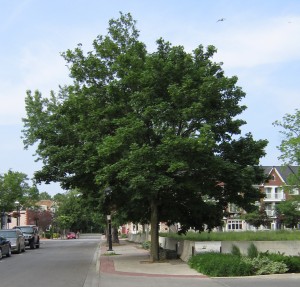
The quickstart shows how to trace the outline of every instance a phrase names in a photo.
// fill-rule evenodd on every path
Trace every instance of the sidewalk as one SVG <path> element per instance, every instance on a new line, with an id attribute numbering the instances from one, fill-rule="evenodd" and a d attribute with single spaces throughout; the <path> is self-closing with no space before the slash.
<path id="1" fill-rule="evenodd" d="M 206 278 L 208 276 L 203 275 L 192 269 L 188 265 L 180 259 L 167 260 L 163 262 L 159 262 L 153 263 L 149 261 L 149 251 L 142 249 L 139 244 L 129 242 L 125 240 L 120 240 L 120 245 L 113 246 L 113 252 L 107 252 L 107 247 L 105 244 L 101 246 L 100 265 L 100 273 L 109 273 L 119 275 L 159 277 L 183 277 Z"/>

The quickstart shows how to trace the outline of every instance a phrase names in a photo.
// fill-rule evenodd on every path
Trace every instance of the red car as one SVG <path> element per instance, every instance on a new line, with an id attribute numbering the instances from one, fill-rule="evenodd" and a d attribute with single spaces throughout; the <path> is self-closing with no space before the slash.
<path id="1" fill-rule="evenodd" d="M 67 239 L 76 239 L 76 234 L 73 232 L 68 232 L 67 235 Z"/>

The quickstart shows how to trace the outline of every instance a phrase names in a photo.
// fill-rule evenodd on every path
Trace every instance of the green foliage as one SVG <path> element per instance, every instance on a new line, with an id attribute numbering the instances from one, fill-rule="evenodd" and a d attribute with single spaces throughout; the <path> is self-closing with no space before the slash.
<path id="1" fill-rule="evenodd" d="M 280 158 L 284 163 L 289 164 L 295 164 L 300 165 L 300 150 L 299 148 L 300 144 L 300 140 L 299 136 L 300 132 L 300 110 L 296 109 L 294 114 L 287 114 L 284 116 L 282 121 L 278 121 L 278 120 L 273 123 L 274 126 L 278 126 L 282 128 L 280 132 L 283 137 L 283 139 L 280 144 L 279 149 L 281 152 Z M 300 170 L 298 170 L 298 175 L 293 176 L 290 180 L 292 180 L 292 185 L 300 185 L 299 178 L 300 180 L 299 174 Z"/>
<path id="2" fill-rule="evenodd" d="M 259 208 L 257 208 L 253 211 L 245 214 L 243 217 L 244 218 L 246 222 L 255 227 L 258 228 L 261 226 L 266 226 L 268 222 L 268 217 L 263 207 Z"/>
<path id="3" fill-rule="evenodd" d="M 29 180 L 26 174 L 9 170 L 8 172 L 0 176 L 0 207 L 6 211 L 11 211 L 16 210 L 16 206 L 15 202 L 19 201 L 20 206 L 25 207 L 23 208 L 29 207 L 33 207 L 38 200 L 39 192 L 34 182 L 31 187 L 28 182 Z"/>
<path id="4" fill-rule="evenodd" d="M 48 239 L 52 238 L 51 237 L 51 233 L 50 232 L 46 232 L 45 234 L 45 238 Z"/>
<path id="5" fill-rule="evenodd" d="M 257 275 L 274 274 L 279 274 L 286 273 L 288 270 L 287 266 L 285 263 L 276 261 L 272 261 L 272 260 L 264 256 L 259 256 L 257 257 L 250 258 L 248 257 L 244 257 L 243 256 L 242 261 L 248 264 L 252 265 L 253 270 L 253 274 Z"/>
<path id="6" fill-rule="evenodd" d="M 221 277 L 242 276 L 246 276 L 253 275 L 252 267 L 251 263 L 242 260 L 240 256 L 230 254 L 212 253 L 205 253 L 197 255 L 190 258 L 188 262 L 189 266 L 194 269 L 203 274 L 214 277 Z"/>
<path id="7" fill-rule="evenodd" d="M 39 200 L 52 200 L 52 199 L 51 195 L 46 192 L 41 192 L 39 195 Z"/>
<path id="8" fill-rule="evenodd" d="M 239 257 L 241 256 L 241 251 L 240 251 L 239 247 L 235 246 L 237 245 L 232 245 L 232 247 L 231 254 Z"/>
<path id="9" fill-rule="evenodd" d="M 259 253 L 256 246 L 255 247 L 254 243 L 251 243 L 247 250 L 247 254 L 249 258 L 253 258 L 258 257 Z"/>
<path id="10" fill-rule="evenodd" d="M 293 228 L 297 227 L 300 221 L 300 212 L 299 208 L 300 204 L 300 196 L 292 196 L 294 197 L 289 198 L 285 201 L 279 202 L 281 203 L 276 204 L 276 211 L 279 217 L 281 223 L 285 225 L 285 226 L 289 228 Z"/>
<path id="11" fill-rule="evenodd" d="M 64 194 L 60 194 L 60 195 L 56 197 L 57 203 L 59 207 L 56 213 L 55 224 L 60 230 L 66 229 L 75 230 L 79 230 L 83 232 L 92 232 L 90 231 L 99 232 L 101 229 L 101 225 L 105 226 L 106 220 L 103 215 L 99 214 L 98 210 L 94 210 L 89 203 L 90 198 L 84 198 L 81 193 L 77 190 L 70 190 Z"/>
<path id="12" fill-rule="evenodd" d="M 300 273 L 300 257 L 298 256 L 285 256 L 284 254 L 274 253 L 264 252 L 266 253 L 262 253 L 261 256 L 265 256 L 271 260 L 273 261 L 280 262 L 284 263 L 287 267 L 289 272 L 292 273 Z"/>
<path id="13" fill-rule="evenodd" d="M 149 250 L 151 246 L 151 242 L 150 241 L 146 241 L 142 243 L 142 247 L 147 250 Z"/>
<path id="14" fill-rule="evenodd" d="M 104 213 L 115 211 L 119 221 L 148 222 L 157 227 L 159 220 L 169 223 L 180 222 L 183 233 L 192 226 L 199 230 L 210 229 L 221 225 L 224 207 L 229 201 L 246 210 L 251 209 L 253 203 L 263 195 L 252 184 L 263 182 L 264 176 L 263 171 L 258 165 L 260 158 L 265 155 L 266 140 L 255 141 L 250 133 L 241 137 L 241 127 L 246 122 L 238 117 L 247 108 L 240 103 L 246 95 L 237 84 L 237 77 L 226 77 L 221 64 L 213 61 L 216 48 L 210 45 L 205 49 L 201 44 L 190 53 L 185 51 L 183 46 L 174 46 L 162 39 L 157 40 L 157 49 L 152 53 L 147 52 L 145 44 L 139 41 L 139 32 L 131 15 L 121 13 L 118 19 L 109 21 L 108 34 L 98 36 L 93 43 L 93 51 L 85 53 L 80 44 L 73 50 L 68 50 L 62 54 L 68 65 L 73 83 L 60 89 L 58 95 L 51 93 L 50 97 L 43 98 L 40 92 L 27 91 L 23 134 L 25 148 L 35 144 L 37 157 L 43 161 L 42 169 L 34 174 L 38 182 L 59 181 L 65 189 L 77 188 L 87 197 L 95 198 L 88 204 Z M 151 229 L 153 237 L 153 247 L 158 247 L 157 231 Z M 110 187 L 111 193 L 106 192 Z"/>
<path id="15" fill-rule="evenodd" d="M 288 272 L 296 272 L 291 270 L 297 270 L 297 266 L 299 269 L 299 258 L 297 264 L 296 263 L 297 258 L 291 257 L 280 256 L 268 256 L 259 254 L 257 257 L 249 257 L 232 254 L 210 253 L 203 253 L 191 257 L 188 262 L 189 266 L 194 269 L 203 274 L 216 277 L 246 276 L 254 275 L 273 274 L 279 274 Z M 289 266 L 294 266 L 293 269 Z"/>

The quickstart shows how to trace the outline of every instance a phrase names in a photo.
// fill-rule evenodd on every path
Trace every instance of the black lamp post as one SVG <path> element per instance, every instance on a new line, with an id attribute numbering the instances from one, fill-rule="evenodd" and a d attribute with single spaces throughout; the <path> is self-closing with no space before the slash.
<path id="1" fill-rule="evenodd" d="M 1 229 L 4 229 L 5 225 L 5 212 L 4 207 L 2 207 L 1 216 Z"/>
<path id="2" fill-rule="evenodd" d="M 111 222 L 111 215 L 107 215 L 108 229 L 108 245 L 109 247 L 107 251 L 113 251 L 112 246 L 112 237 Z"/>
<path id="3" fill-rule="evenodd" d="M 21 225 L 20 224 L 20 205 L 19 201 L 15 201 L 16 206 L 17 210 L 17 226 Z"/>

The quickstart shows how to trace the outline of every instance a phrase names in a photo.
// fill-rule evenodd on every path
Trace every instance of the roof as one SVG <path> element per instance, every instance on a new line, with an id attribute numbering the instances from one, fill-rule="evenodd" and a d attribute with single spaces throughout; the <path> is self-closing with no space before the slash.
<path id="1" fill-rule="evenodd" d="M 292 166 L 289 165 L 285 166 L 260 166 L 263 168 L 266 175 L 269 175 L 273 168 L 275 168 L 281 177 L 284 181 L 285 182 L 287 182 L 287 180 L 290 175 L 294 175 L 297 176 L 299 168 L 299 166 Z"/>

